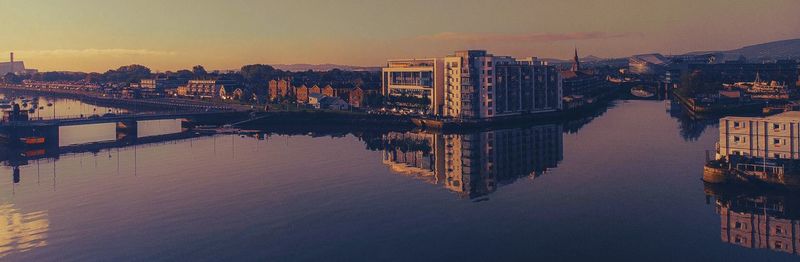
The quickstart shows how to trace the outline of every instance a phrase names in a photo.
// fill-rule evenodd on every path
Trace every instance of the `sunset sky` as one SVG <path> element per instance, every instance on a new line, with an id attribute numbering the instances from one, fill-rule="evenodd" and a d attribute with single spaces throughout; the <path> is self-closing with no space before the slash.
<path id="1" fill-rule="evenodd" d="M 597 1 L 557 0 L 549 1 L 436 1 L 432 0 L 414 1 L 345 0 L 327 1 L 276 1 L 142 0 L 138 1 L 94 0 L 56 0 L 50 1 L 0 0 L 0 52 L 14 51 L 18 60 L 24 60 L 27 67 L 43 70 L 98 71 L 134 63 L 143 64 L 155 70 L 177 70 L 201 64 L 210 69 L 235 69 L 245 64 L 324 63 L 377 66 L 392 58 L 444 56 L 458 49 L 486 49 L 495 54 L 560 58 L 571 57 L 573 47 L 577 47 L 582 56 L 620 57 L 638 53 L 657 52 L 672 54 L 701 50 L 726 50 L 752 44 L 800 37 L 800 0 L 731 1 L 727 0 L 653 1 L 631 0 Z M 0 61 L 9 59 L 4 54 Z"/>

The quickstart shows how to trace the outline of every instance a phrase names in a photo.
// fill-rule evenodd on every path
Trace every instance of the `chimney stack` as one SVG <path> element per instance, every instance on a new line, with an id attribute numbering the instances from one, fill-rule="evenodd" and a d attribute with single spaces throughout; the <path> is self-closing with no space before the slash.
<path id="1" fill-rule="evenodd" d="M 13 73 L 14 73 L 14 54 L 12 51 L 10 54 L 10 72 Z"/>

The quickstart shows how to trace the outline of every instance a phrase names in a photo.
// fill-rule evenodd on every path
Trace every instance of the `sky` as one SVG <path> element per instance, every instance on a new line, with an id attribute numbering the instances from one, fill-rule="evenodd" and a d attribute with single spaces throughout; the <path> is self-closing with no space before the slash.
<path id="1" fill-rule="evenodd" d="M 461 49 L 484 49 L 496 55 L 529 56 L 567 59 L 577 47 L 581 56 L 618 57 L 654 52 L 677 54 L 691 51 L 735 49 L 747 45 L 800 37 L 800 0 L 672 0 L 668 1 L 622 0 L 587 1 L 575 0 L 500 0 L 488 1 L 460 0 L 291 0 L 287 1 L 255 0 L 52 0 L 48 1 L 0 0 L 0 53 L 15 52 L 16 60 L 24 60 L 27 67 L 47 71 L 75 71 L 100 72 L 130 64 L 142 64 L 156 71 L 186 69 L 198 64 L 210 69 L 235 69 L 247 64 L 329 63 L 368 66 L 382 66 L 388 58 L 442 57 Z M 0 61 L 8 61 L 4 54 Z"/>

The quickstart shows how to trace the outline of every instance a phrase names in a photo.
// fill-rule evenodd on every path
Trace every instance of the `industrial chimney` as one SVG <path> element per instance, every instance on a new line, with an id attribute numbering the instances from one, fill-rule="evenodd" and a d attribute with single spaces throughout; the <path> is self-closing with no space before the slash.
<path id="1" fill-rule="evenodd" d="M 12 51 L 10 54 L 10 71 L 8 72 L 12 73 L 15 73 L 14 66 L 14 54 Z"/>

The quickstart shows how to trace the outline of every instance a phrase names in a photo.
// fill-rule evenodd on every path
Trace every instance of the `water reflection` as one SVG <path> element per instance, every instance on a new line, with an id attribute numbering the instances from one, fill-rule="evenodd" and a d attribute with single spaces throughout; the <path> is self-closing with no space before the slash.
<path id="1" fill-rule="evenodd" d="M 800 254 L 800 216 L 800 192 L 766 188 L 746 187 L 742 186 L 705 184 L 705 191 L 707 196 L 714 200 L 716 211 L 720 218 L 721 240 L 722 242 L 746 248 L 759 249 L 765 249 L 797 255 Z"/>
<path id="2" fill-rule="evenodd" d="M 16 208 L 13 204 L 5 203 L 7 204 L 0 204 L 0 258 L 16 253 L 26 252 L 36 248 L 46 246 L 47 244 L 47 235 L 50 225 L 46 211 L 38 211 L 25 213 Z"/>
<path id="3" fill-rule="evenodd" d="M 464 134 L 448 134 L 421 132 L 391 132 L 382 136 L 383 162 L 395 173 L 416 178 L 431 184 L 440 185 L 462 197 L 479 200 L 497 190 L 499 186 L 510 184 L 521 178 L 535 178 L 546 173 L 548 169 L 556 167 L 563 158 L 562 126 L 552 124 L 532 127 L 498 130 Z"/>
<path id="4" fill-rule="evenodd" d="M 667 111 L 671 117 L 677 120 L 679 124 L 679 133 L 682 138 L 687 141 L 695 141 L 700 138 L 709 126 L 714 126 L 718 124 L 719 117 L 700 117 L 692 115 L 691 112 L 682 105 L 678 101 L 673 99 L 674 100 L 667 100 Z"/>

